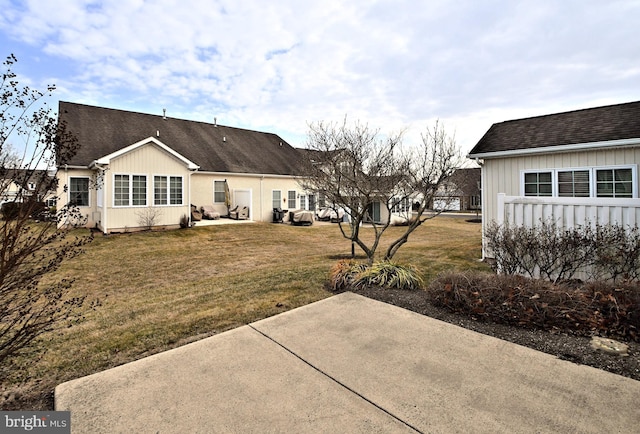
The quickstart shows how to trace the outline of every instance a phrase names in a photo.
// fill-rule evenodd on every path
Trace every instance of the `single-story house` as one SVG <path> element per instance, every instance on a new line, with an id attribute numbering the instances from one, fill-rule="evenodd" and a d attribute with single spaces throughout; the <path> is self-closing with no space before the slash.
<path id="1" fill-rule="evenodd" d="M 481 178 L 481 169 L 479 168 L 458 168 L 453 173 L 438 189 L 435 194 L 432 206 L 432 209 L 438 210 L 455 211 L 477 211 L 481 209 L 481 198 L 480 194 Z"/>
<path id="2" fill-rule="evenodd" d="M 56 207 L 55 195 L 56 191 L 50 191 L 50 188 L 53 184 L 53 175 L 47 171 L 38 169 L 28 169 L 8 168 L 0 167 L 0 204 L 8 202 L 25 202 L 31 199 L 45 203 L 47 206 Z"/>
<path id="3" fill-rule="evenodd" d="M 614 223 L 633 226 L 640 223 L 640 208 L 638 170 L 640 159 L 640 101 L 507 121 L 492 125 L 467 156 L 481 165 L 482 179 L 483 231 L 492 221 L 501 224 L 532 225 L 541 220 L 551 220 L 566 227 L 588 224 L 601 224 Z"/>
<path id="4" fill-rule="evenodd" d="M 301 175 L 300 152 L 276 134 L 219 125 L 215 119 L 210 123 L 172 118 L 166 115 L 154 115 L 60 101 L 58 117 L 79 142 L 79 150 L 68 163 L 58 167 L 59 187 L 58 196 L 78 206 L 87 220 L 87 226 L 97 228 L 104 233 L 119 232 L 148 226 L 177 227 L 184 216 L 191 216 L 191 204 L 198 208 L 207 205 L 223 216 L 229 211 L 225 202 L 229 199 L 231 208 L 248 206 L 248 218 L 257 221 L 272 221 L 274 208 L 295 209 L 308 207 L 310 202 L 296 181 Z"/>

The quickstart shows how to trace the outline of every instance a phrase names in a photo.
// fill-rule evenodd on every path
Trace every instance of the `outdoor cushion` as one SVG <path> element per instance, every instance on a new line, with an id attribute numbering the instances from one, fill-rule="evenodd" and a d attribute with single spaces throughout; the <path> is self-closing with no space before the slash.
<path id="1" fill-rule="evenodd" d="M 201 208 L 202 214 L 204 218 L 209 219 L 219 219 L 220 217 L 220 213 L 216 211 L 215 210 L 212 205 L 203 205 Z"/>

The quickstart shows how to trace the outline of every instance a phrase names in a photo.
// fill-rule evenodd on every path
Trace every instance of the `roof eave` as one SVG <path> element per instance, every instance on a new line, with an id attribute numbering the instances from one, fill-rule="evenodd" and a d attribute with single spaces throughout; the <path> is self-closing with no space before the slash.
<path id="1" fill-rule="evenodd" d="M 504 158 L 540 154 L 572 152 L 600 149 L 640 146 L 640 138 L 631 138 L 629 139 L 624 139 L 573 144 L 541 147 L 501 151 L 473 153 L 468 154 L 466 158 L 473 159 Z"/>
<path id="2" fill-rule="evenodd" d="M 119 150 L 110 154 L 93 161 L 91 164 L 109 165 L 111 160 L 112 159 L 132 151 L 142 146 L 151 142 L 158 146 L 166 152 L 172 155 L 184 163 L 189 170 L 197 170 L 201 167 L 194 163 L 157 139 L 153 137 L 149 137 Z"/>

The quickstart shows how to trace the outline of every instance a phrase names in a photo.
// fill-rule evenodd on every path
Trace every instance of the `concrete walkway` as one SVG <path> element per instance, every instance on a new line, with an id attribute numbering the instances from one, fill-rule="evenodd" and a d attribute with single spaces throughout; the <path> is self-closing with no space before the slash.
<path id="1" fill-rule="evenodd" d="M 145 359 L 59 385 L 56 389 L 56 410 L 71 410 L 73 433 L 149 433 L 282 432 L 367 433 L 378 432 L 481 433 L 569 433 L 636 433 L 640 424 L 640 382 L 555 358 L 549 355 L 487 336 L 350 293 L 345 293 Z"/>

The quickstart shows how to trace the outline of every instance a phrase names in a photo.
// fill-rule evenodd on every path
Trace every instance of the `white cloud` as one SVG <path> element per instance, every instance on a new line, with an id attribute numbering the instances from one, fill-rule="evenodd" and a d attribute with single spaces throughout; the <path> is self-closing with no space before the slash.
<path id="1" fill-rule="evenodd" d="M 172 113 L 187 118 L 211 121 L 215 115 L 221 123 L 278 132 L 296 145 L 302 145 L 308 122 L 319 120 L 361 119 L 391 132 L 410 126 L 407 139 L 418 140 L 420 132 L 439 117 L 468 151 L 492 123 L 523 116 L 640 99 L 640 71 L 636 62 L 640 47 L 634 18 L 640 15 L 640 5 L 636 0 L 602 2 L 569 0 L 479 1 L 472 0 L 415 2 L 407 0 L 354 1 L 222 0 L 209 2 L 168 0 L 154 1 L 28 1 L 21 4 L 0 0 L 0 33 L 34 49 L 33 55 L 68 63 L 68 70 L 55 69 L 62 98 L 107 106 L 159 113 L 164 106 Z"/>

